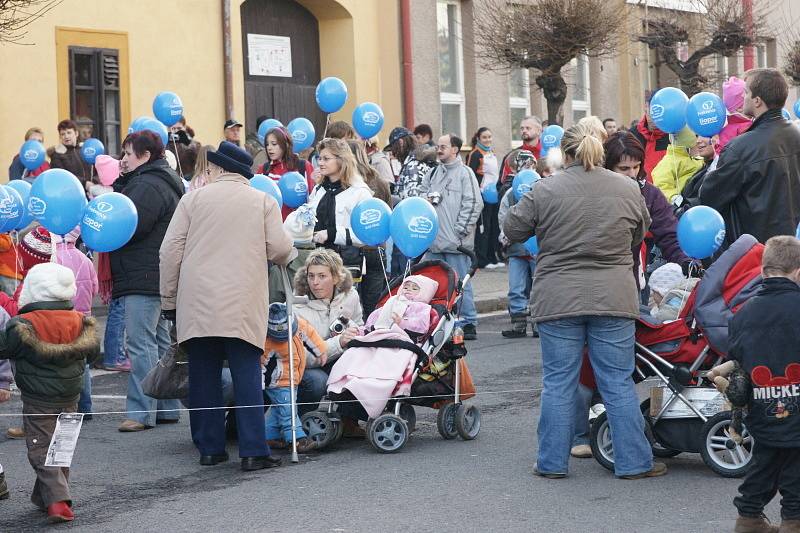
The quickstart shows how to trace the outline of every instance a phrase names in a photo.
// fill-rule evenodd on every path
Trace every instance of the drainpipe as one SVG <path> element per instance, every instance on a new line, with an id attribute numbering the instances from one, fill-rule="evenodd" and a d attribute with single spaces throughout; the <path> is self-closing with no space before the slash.
<path id="1" fill-rule="evenodd" d="M 753 30 L 753 4 L 752 0 L 742 0 L 745 17 L 746 26 L 748 33 L 752 34 Z M 744 61 L 744 70 L 747 71 L 755 67 L 754 54 L 754 50 L 753 46 L 745 46 L 743 55 Z"/>
<path id="2" fill-rule="evenodd" d="M 233 118 L 233 74 L 232 55 L 231 32 L 231 9 L 230 0 L 222 0 L 222 19 L 223 41 L 224 86 L 225 110 L 225 114 L 226 120 Z"/>
<path id="3" fill-rule="evenodd" d="M 413 77 L 412 42 L 411 38 L 410 7 L 410 0 L 401 0 L 400 4 L 401 12 L 401 23 L 403 58 L 403 97 L 406 127 L 413 129 L 415 124 L 414 109 Z"/>

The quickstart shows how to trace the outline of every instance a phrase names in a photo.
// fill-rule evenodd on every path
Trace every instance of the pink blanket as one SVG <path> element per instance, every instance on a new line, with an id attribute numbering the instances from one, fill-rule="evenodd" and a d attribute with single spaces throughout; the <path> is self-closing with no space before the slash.
<path id="1" fill-rule="evenodd" d="M 382 413 L 390 397 L 410 394 L 411 384 L 414 368 L 417 358 L 416 354 L 408 350 L 392 348 L 354 347 L 346 350 L 335 363 L 328 380 L 328 392 L 339 393 L 347 389 L 358 399 L 370 417 L 375 418 Z M 355 339 L 367 342 L 390 339 L 412 342 L 406 333 L 395 325 L 389 330 L 377 330 Z"/>

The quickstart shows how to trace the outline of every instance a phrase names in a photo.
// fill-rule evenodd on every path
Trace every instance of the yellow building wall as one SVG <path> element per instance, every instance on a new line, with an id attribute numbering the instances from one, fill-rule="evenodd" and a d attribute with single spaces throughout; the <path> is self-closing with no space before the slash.
<path id="1" fill-rule="evenodd" d="M 160 0 L 65 0 L 30 26 L 24 42 L 31 45 L 0 44 L 0 112 L 4 125 L 0 131 L 0 180 L 5 182 L 7 165 L 22 144 L 25 131 L 33 125 L 44 128 L 46 147 L 57 143 L 56 123 L 68 117 L 69 95 L 67 48 L 72 45 L 118 48 L 127 41 L 127 62 L 121 49 L 122 84 L 128 76 L 129 84 L 121 90 L 122 136 L 131 120 L 141 115 L 152 115 L 152 100 L 159 91 L 173 91 L 182 98 L 188 124 L 195 129 L 198 140 L 212 145 L 221 140 L 225 111 L 221 0 L 181 0 L 173 3 Z M 333 118 L 349 121 L 355 105 L 367 101 L 378 103 L 385 112 L 385 126 L 380 135 L 384 142 L 391 128 L 402 123 L 402 86 L 398 5 L 395 0 L 297 0 L 318 18 L 320 30 L 321 76 L 340 76 L 349 88 L 347 105 Z M 245 114 L 240 8 L 243 0 L 231 0 L 231 27 L 234 116 L 243 121 Z M 245 124 L 246 132 L 255 126 Z"/>

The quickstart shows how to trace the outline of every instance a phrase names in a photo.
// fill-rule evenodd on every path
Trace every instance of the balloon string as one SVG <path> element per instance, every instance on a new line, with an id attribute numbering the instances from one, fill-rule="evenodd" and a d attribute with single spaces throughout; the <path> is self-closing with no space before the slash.
<path id="1" fill-rule="evenodd" d="M 325 127 L 323 133 L 323 139 L 327 138 L 327 130 L 330 123 L 331 114 L 329 112 L 326 116 L 326 122 Z"/>
<path id="2" fill-rule="evenodd" d="M 173 137 L 172 140 L 175 151 L 175 155 L 178 169 L 181 179 L 184 179 L 184 175 L 182 171 L 180 160 L 178 154 L 177 144 L 176 141 L 175 137 Z"/>

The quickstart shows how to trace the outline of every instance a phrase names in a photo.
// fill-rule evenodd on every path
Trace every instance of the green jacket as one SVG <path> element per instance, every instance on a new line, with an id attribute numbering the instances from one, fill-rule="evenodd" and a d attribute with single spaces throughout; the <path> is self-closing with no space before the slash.
<path id="1" fill-rule="evenodd" d="M 5 331 L 0 333 L 0 359 L 7 358 L 15 361 L 15 379 L 24 399 L 55 404 L 71 405 L 76 402 L 82 389 L 84 372 L 87 362 L 92 363 L 100 354 L 100 345 L 96 330 L 96 320 L 73 310 L 71 302 L 40 302 L 27 305 L 20 310 L 20 314 L 9 321 Z"/>

